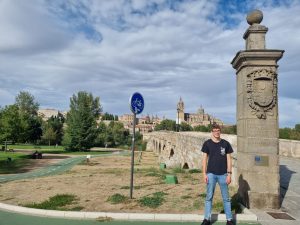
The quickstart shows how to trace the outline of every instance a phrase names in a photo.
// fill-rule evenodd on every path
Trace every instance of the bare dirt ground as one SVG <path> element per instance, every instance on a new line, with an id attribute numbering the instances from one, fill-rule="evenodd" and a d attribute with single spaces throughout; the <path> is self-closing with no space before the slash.
<path id="1" fill-rule="evenodd" d="M 38 169 L 51 165 L 55 164 L 62 160 L 70 157 L 71 156 L 63 155 L 47 154 L 43 154 L 43 158 L 41 159 L 28 159 L 28 162 L 26 166 L 22 168 L 22 172 L 28 172 L 33 170 Z"/>
<path id="2" fill-rule="evenodd" d="M 22 205 L 30 203 L 38 203 L 44 201 L 57 194 L 72 194 L 76 195 L 78 200 L 68 208 L 79 207 L 81 211 L 138 212 L 173 213 L 202 213 L 203 211 L 205 196 L 205 185 L 202 180 L 202 173 L 179 172 L 171 169 L 160 170 L 156 157 L 153 152 L 143 152 L 142 160 L 138 163 L 138 156 L 135 157 L 137 162 L 135 166 L 133 199 L 128 198 L 125 202 L 117 204 L 113 204 L 107 199 L 116 193 L 129 197 L 130 173 L 130 156 L 123 156 L 117 155 L 92 158 L 89 164 L 83 163 L 60 175 L 45 177 L 41 178 L 16 181 L 0 184 L 0 202 L 18 205 Z M 146 196 L 152 196 L 157 192 L 163 192 L 165 198 L 161 206 L 155 209 L 140 205 L 139 200 Z M 176 174 L 178 178 L 179 184 L 166 184 L 162 176 L 165 174 Z M 217 186 L 214 201 L 216 205 L 222 205 L 219 188 Z M 235 190 L 230 187 L 230 194 L 233 195 Z"/>

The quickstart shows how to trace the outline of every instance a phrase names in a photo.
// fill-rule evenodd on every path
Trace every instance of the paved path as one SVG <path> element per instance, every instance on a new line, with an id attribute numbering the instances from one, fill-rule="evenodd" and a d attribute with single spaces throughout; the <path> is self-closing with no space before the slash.
<path id="1" fill-rule="evenodd" d="M 31 216 L 2 211 L 0 211 L 0 225 L 56 225 L 67 225 L 65 224 L 72 225 L 99 225 L 101 221 L 93 220 L 81 220 L 52 218 L 42 217 Z M 133 221 L 110 221 L 103 224 L 112 225 L 181 225 L 185 224 L 192 225 L 198 225 L 201 223 L 197 222 L 153 222 Z M 259 223 L 249 222 L 245 222 L 241 223 L 236 224 L 238 225 L 259 225 Z M 225 222 L 215 222 L 214 225 L 225 225 Z"/>
<path id="2" fill-rule="evenodd" d="M 258 216 L 259 222 L 263 225 L 299 225 L 300 223 L 300 159 L 296 159 L 281 157 L 280 160 L 280 174 L 281 194 L 283 199 L 282 202 L 282 206 L 280 211 L 287 212 L 291 216 L 297 220 L 289 220 L 275 219 L 269 215 L 266 211 L 256 210 L 250 210 Z"/>

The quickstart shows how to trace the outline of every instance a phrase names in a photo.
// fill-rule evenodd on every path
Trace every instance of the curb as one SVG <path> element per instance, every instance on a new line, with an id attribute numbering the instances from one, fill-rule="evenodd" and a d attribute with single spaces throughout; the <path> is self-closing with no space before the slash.
<path id="1" fill-rule="evenodd" d="M 204 218 L 204 216 L 199 214 L 166 214 L 136 213 L 123 213 L 101 212 L 88 212 L 66 211 L 48 210 L 28 208 L 24 207 L 0 203 L 0 210 L 36 216 L 49 217 L 63 218 L 70 219 L 82 219 L 80 220 L 89 219 L 111 219 L 115 220 L 144 221 L 157 221 L 168 222 L 166 221 L 175 222 L 201 222 Z M 257 216 L 251 212 L 247 209 L 244 209 L 244 214 L 238 214 L 234 215 L 234 219 L 238 221 L 257 221 Z M 212 221 L 226 221 L 226 214 L 212 214 Z"/>

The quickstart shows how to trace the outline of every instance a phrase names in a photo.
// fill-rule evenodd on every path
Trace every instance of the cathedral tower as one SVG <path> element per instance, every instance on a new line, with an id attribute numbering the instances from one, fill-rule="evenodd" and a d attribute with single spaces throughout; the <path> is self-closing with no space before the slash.
<path id="1" fill-rule="evenodd" d="M 183 103 L 181 96 L 180 99 L 177 105 L 177 113 L 176 120 L 176 124 L 180 124 L 185 121 L 184 118 L 184 101 Z"/>

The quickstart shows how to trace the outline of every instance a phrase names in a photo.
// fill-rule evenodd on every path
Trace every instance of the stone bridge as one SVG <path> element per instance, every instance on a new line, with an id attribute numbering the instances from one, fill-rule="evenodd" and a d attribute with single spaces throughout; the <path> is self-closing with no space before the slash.
<path id="1" fill-rule="evenodd" d="M 209 139 L 211 135 L 210 133 L 196 132 L 178 132 L 160 131 L 149 133 L 143 135 L 144 140 L 147 141 L 147 150 L 154 151 L 158 155 L 159 163 L 165 163 L 167 167 L 180 167 L 186 169 L 202 169 L 202 158 L 201 147 L 205 140 Z M 300 141 L 288 140 L 279 139 L 279 154 L 282 156 L 286 156 L 296 158 L 300 158 Z M 222 134 L 222 138 L 230 142 L 233 148 L 234 152 L 232 155 L 233 159 L 233 169 L 232 180 L 234 185 L 237 185 L 237 180 L 236 176 L 237 168 L 237 136 L 235 135 Z"/>

